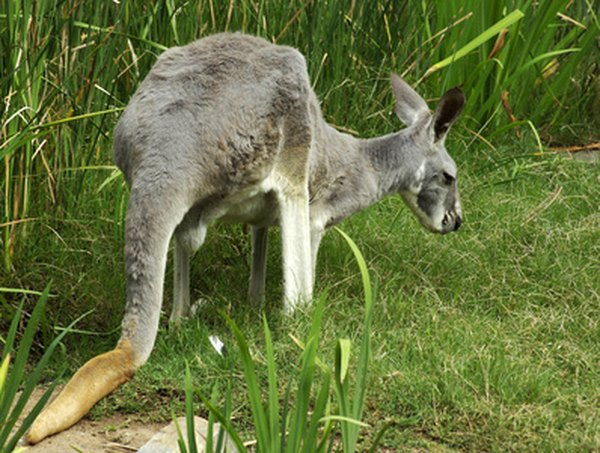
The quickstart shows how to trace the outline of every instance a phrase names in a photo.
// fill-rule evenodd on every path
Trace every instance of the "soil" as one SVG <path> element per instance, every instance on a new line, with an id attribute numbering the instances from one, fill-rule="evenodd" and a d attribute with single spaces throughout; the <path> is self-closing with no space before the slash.
<path id="1" fill-rule="evenodd" d="M 134 415 L 125 415 L 115 414 L 99 420 L 90 420 L 85 418 L 67 430 L 45 439 L 38 444 L 28 447 L 26 451 L 33 453 L 50 453 L 75 452 L 92 453 L 135 452 L 142 446 L 158 431 L 168 423 L 150 423 L 141 421 Z M 45 389 L 40 388 L 35 390 L 23 414 L 25 416 L 41 396 Z M 54 393 L 58 395 L 58 388 Z"/>

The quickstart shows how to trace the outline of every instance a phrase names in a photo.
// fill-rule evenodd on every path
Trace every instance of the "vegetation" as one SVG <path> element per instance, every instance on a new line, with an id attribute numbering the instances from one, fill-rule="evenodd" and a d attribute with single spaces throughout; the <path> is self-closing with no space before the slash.
<path id="1" fill-rule="evenodd" d="M 324 306 L 327 301 L 326 293 L 322 294 L 314 310 L 308 336 L 304 343 L 299 343 L 303 351 L 298 360 L 300 366 L 297 373 L 293 373 L 285 386 L 286 390 L 282 398 L 279 391 L 278 376 L 271 331 L 267 319 L 263 317 L 264 334 L 265 338 L 268 391 L 267 402 L 263 403 L 263 395 L 249 346 L 242 332 L 232 319 L 223 315 L 234 335 L 241 358 L 252 413 L 253 433 L 257 443 L 252 451 L 279 453 L 343 451 L 348 452 L 356 451 L 360 428 L 373 428 L 361 421 L 365 400 L 367 375 L 371 353 L 371 325 L 373 310 L 373 297 L 370 278 L 365 260 L 353 240 L 340 230 L 338 230 L 350 247 L 359 265 L 365 297 L 364 322 L 362 329 L 353 393 L 349 368 L 352 342 L 346 338 L 338 340 L 335 352 L 335 366 L 328 366 L 319 357 L 319 340 Z M 224 410 L 220 410 L 216 402 L 212 402 L 200 392 L 196 391 L 199 398 L 209 410 L 209 433 L 217 419 L 240 453 L 248 450 L 231 422 L 231 383 L 227 382 Z M 186 399 L 187 443 L 179 431 L 180 451 L 196 452 L 197 448 L 193 434 L 194 418 L 190 371 L 188 366 L 186 370 Z M 208 435 L 206 450 L 218 452 L 225 451 L 222 431 L 217 444 L 213 446 L 213 435 Z M 375 451 L 380 438 L 388 426 L 384 424 L 369 451 Z M 335 405 L 330 398 L 332 380 L 335 391 Z M 216 392 L 221 385 L 217 382 L 213 385 Z M 292 385 L 298 389 L 292 396 Z M 319 370 L 321 379 L 317 381 L 317 370 Z M 339 422 L 339 432 L 335 427 Z M 336 443 L 337 436 L 342 439 Z M 223 356 L 221 349 L 216 350 Z"/>
<path id="2" fill-rule="evenodd" d="M 35 334 L 39 323 L 43 316 L 49 294 L 49 285 L 41 294 L 22 333 L 19 343 L 15 346 L 19 326 L 23 321 L 23 303 L 18 307 L 13 317 L 6 336 L 0 336 L 3 347 L 0 362 L 0 453 L 6 453 L 15 452 L 18 441 L 29 428 L 51 395 L 58 381 L 50 385 L 23 420 L 19 424 L 19 420 L 34 389 L 44 375 L 46 367 L 55 349 L 74 323 L 53 339 L 44 352 L 37 364 L 30 371 L 28 361 Z M 11 355 L 14 355 L 14 362 L 11 364 Z"/>
<path id="3" fill-rule="evenodd" d="M 123 222 L 128 190 L 110 158 L 111 131 L 122 109 L 162 49 L 222 30 L 240 30 L 299 48 L 306 55 L 310 74 L 329 122 L 364 137 L 396 130 L 388 72 L 398 71 L 432 102 L 447 88 L 461 84 L 469 103 L 447 146 L 458 163 L 465 222 L 458 234 L 436 238 L 419 228 L 398 198 L 390 198 L 341 225 L 357 242 L 367 261 L 376 292 L 371 334 L 372 359 L 368 371 L 363 421 L 372 427 L 356 439 L 360 448 L 368 448 L 383 425 L 390 425 L 380 441 L 392 451 L 418 447 L 452 450 L 595 450 L 600 448 L 599 383 L 600 256 L 599 167 L 563 158 L 549 147 L 597 142 L 600 128 L 599 23 L 593 1 L 466 1 L 460 2 L 408 1 L 272 1 L 186 2 L 177 0 L 102 2 L 7 0 L 0 4 L 0 158 L 2 162 L 0 226 L 0 339 L 5 359 L 12 317 L 25 296 L 24 310 L 33 312 L 34 297 L 26 293 L 54 284 L 46 315 L 39 319 L 39 343 L 48 345 L 55 329 L 94 309 L 81 323 L 76 342 L 67 340 L 45 371 L 51 376 L 65 363 L 69 375 L 86 359 L 115 345 L 125 294 L 123 272 Z M 233 335 L 216 308 L 223 310 L 241 328 L 256 366 L 258 386 L 268 392 L 268 369 L 261 309 L 244 304 L 249 248 L 247 234 L 241 226 L 215 226 L 193 264 L 193 297 L 205 299 L 197 316 L 173 330 L 161 331 L 151 360 L 131 382 L 94 408 L 94 418 L 115 410 L 163 419 L 184 408 L 183 378 L 188 361 L 194 387 L 211 395 L 214 381 L 230 380 L 233 423 L 241 434 L 252 432 L 252 415 Z M 359 308 L 360 280 L 342 238 L 332 233 L 325 238 L 320 254 L 316 293 L 329 288 L 319 339 L 319 359 L 332 364 L 340 337 L 359 345 L 363 329 Z M 290 319 L 279 316 L 280 261 L 276 230 L 271 235 L 267 313 L 280 386 L 298 372 L 296 338 L 308 338 L 315 311 L 307 310 Z M 206 337 L 216 333 L 232 350 L 224 359 L 213 351 Z M 166 285 L 165 308 L 170 308 L 171 287 Z M 361 369 L 353 353 L 348 369 Z"/>

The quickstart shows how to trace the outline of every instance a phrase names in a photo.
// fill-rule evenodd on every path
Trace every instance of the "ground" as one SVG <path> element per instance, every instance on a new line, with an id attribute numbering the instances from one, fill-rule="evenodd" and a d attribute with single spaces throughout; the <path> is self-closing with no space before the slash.
<path id="1" fill-rule="evenodd" d="M 67 452 L 100 453 L 137 451 L 143 445 L 160 429 L 167 423 L 142 422 L 138 416 L 115 414 L 98 420 L 90 420 L 85 418 L 71 428 L 48 438 L 36 445 L 28 448 L 26 452 L 37 453 L 57 453 Z M 45 389 L 39 388 L 33 394 L 24 413 L 25 416 L 41 396 Z"/>

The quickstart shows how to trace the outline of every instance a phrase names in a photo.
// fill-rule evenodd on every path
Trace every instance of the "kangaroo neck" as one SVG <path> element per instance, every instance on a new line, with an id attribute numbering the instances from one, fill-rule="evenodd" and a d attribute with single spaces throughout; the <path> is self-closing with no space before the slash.
<path id="1" fill-rule="evenodd" d="M 411 162 L 417 158 L 414 155 L 414 144 L 413 133 L 409 128 L 402 131 L 388 134 L 383 136 L 366 139 L 361 141 L 361 151 L 367 158 L 377 175 L 378 187 L 378 200 L 388 195 L 406 190 L 412 182 L 414 162 Z"/>
<path id="2" fill-rule="evenodd" d="M 403 189 L 406 185 L 407 175 L 402 166 L 406 162 L 397 152 L 398 144 L 405 148 L 410 147 L 410 138 L 405 131 L 367 139 L 358 139 L 346 133 L 338 131 L 323 121 L 317 128 L 311 161 L 309 192 L 310 196 L 311 210 L 327 218 L 323 222 L 328 226 L 335 224 L 349 216 L 375 203 L 384 197 Z"/>

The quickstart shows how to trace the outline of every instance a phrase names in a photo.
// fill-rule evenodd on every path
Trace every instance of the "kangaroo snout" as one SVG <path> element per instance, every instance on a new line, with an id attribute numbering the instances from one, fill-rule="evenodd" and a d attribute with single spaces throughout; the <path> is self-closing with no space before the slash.
<path id="1" fill-rule="evenodd" d="M 446 213 L 443 218 L 441 223 L 441 227 L 438 231 L 439 233 L 444 234 L 455 231 L 459 229 L 462 223 L 462 219 L 461 215 L 460 210 L 454 210 Z"/>

